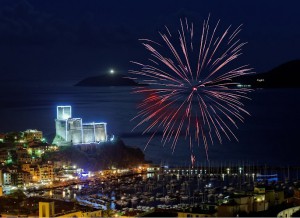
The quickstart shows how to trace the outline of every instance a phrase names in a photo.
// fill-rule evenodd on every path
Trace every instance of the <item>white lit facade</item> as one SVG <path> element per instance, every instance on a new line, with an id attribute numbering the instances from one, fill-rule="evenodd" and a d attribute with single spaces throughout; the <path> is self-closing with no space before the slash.
<path id="1" fill-rule="evenodd" d="M 71 106 L 57 106 L 57 118 L 55 119 L 56 131 L 56 136 L 63 142 L 69 142 L 72 144 L 87 144 L 92 143 L 107 142 L 107 132 L 106 127 L 107 123 L 101 122 L 83 123 L 81 118 L 72 118 L 72 111 Z"/>
<path id="2" fill-rule="evenodd" d="M 60 120 L 66 120 L 72 117 L 72 115 L 71 106 L 57 106 L 57 119 Z"/>
<path id="3" fill-rule="evenodd" d="M 98 123 L 92 122 L 94 123 L 86 123 L 82 125 L 83 135 L 83 143 L 88 143 L 91 141 L 100 142 L 107 141 L 106 123 L 100 122 L 102 123 Z"/>

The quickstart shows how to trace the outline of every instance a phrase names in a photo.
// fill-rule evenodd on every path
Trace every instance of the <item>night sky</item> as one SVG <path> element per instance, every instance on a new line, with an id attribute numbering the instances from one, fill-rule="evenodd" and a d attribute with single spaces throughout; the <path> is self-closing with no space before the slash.
<path id="1" fill-rule="evenodd" d="M 300 1 L 265 1 L 257 0 L 245 1 L 239 0 L 235 1 L 165 0 L 153 0 L 149 1 L 137 0 L 112 0 L 108 1 L 96 0 L 0 0 L 0 121 L 0 132 L 23 131 L 30 128 L 42 130 L 45 134 L 52 135 L 55 130 L 54 120 L 57 105 L 72 104 L 76 115 L 87 121 L 106 121 L 110 132 L 127 135 L 130 145 L 137 145 L 143 149 L 147 141 L 141 141 L 141 131 L 131 132 L 133 124 L 130 120 L 135 114 L 135 99 L 126 93 L 113 87 L 90 91 L 86 89 L 74 89 L 73 85 L 84 78 L 107 73 L 112 69 L 119 73 L 125 74 L 137 66 L 129 62 L 136 61 L 143 63 L 149 57 L 139 39 L 159 39 L 159 31 L 165 31 L 165 26 L 174 31 L 180 28 L 180 18 L 188 18 L 200 32 L 203 22 L 210 14 L 210 23 L 213 27 L 220 19 L 219 29 L 222 33 L 231 24 L 233 30 L 242 24 L 242 30 L 237 37 L 247 43 L 242 50 L 243 55 L 238 58 L 239 66 L 247 64 L 257 72 L 265 72 L 283 63 L 300 58 Z M 291 160 L 298 160 L 299 148 L 299 89 L 295 90 L 259 90 L 252 95 L 253 101 L 245 102 L 252 117 L 247 117 L 245 122 L 236 133 L 240 142 L 224 141 L 224 145 L 212 147 L 212 158 L 263 160 L 267 158 L 280 162 Z M 148 157 L 172 158 L 169 150 L 162 152 L 160 138 L 149 149 Z M 176 154 L 184 153 L 180 151 Z"/>
<path id="2" fill-rule="evenodd" d="M 120 72 L 126 73 L 131 67 L 130 61 L 144 58 L 145 52 L 138 39 L 143 38 L 155 39 L 158 35 L 158 31 L 165 26 L 178 28 L 179 18 L 187 18 L 200 28 L 202 22 L 210 13 L 212 24 L 216 23 L 219 18 L 221 20 L 220 27 L 225 28 L 232 24 L 234 28 L 243 23 L 242 31 L 238 38 L 249 43 L 243 49 L 244 54 L 240 60 L 254 68 L 256 72 L 264 72 L 287 61 L 300 58 L 300 28 L 299 1 L 187 1 L 165 1 L 161 0 L 141 1 L 133 0 L 129 1 L 69 0 L 0 0 L 0 60 L 1 81 L 14 80 L 52 81 L 58 78 L 62 81 L 71 82 L 90 76 L 101 74 L 112 68 Z"/>

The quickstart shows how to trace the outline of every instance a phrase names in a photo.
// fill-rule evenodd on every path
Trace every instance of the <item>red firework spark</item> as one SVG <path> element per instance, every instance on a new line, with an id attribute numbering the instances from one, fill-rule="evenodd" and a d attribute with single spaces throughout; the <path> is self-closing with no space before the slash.
<path id="1" fill-rule="evenodd" d="M 242 99 L 249 99 L 246 95 L 251 89 L 236 87 L 237 83 L 232 80 L 240 76 L 252 73 L 248 65 L 236 67 L 231 67 L 233 61 L 241 55 L 241 49 L 247 43 L 242 43 L 236 38 L 241 30 L 241 25 L 230 33 L 231 25 L 218 36 L 217 33 L 219 22 L 210 30 L 209 18 L 203 22 L 201 37 L 194 37 L 194 25 L 186 20 L 180 20 L 180 28 L 176 34 L 172 34 L 166 26 L 166 33 L 159 33 L 162 40 L 162 44 L 148 39 L 141 39 L 142 43 L 150 54 L 149 63 L 145 64 L 137 62 L 132 62 L 139 66 L 139 70 L 130 70 L 129 73 L 134 74 L 136 79 L 145 84 L 149 85 L 134 89 L 134 93 L 142 93 L 146 96 L 138 107 L 139 112 L 133 119 L 141 119 L 134 129 L 144 124 L 148 125 L 143 133 L 154 131 L 145 147 L 146 148 L 158 130 L 163 132 L 162 139 L 163 144 L 170 143 L 174 151 L 180 135 L 184 135 L 188 139 L 191 151 L 194 143 L 198 145 L 203 142 L 208 160 L 208 143 L 214 143 L 214 135 L 221 144 L 223 134 L 229 139 L 233 137 L 238 140 L 232 130 L 233 126 L 237 128 L 236 120 L 243 121 L 242 113 L 250 115 L 243 107 Z"/>

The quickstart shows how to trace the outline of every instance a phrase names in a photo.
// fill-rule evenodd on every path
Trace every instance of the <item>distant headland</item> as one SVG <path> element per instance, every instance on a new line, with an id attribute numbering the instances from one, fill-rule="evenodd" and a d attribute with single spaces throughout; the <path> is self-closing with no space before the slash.
<path id="1" fill-rule="evenodd" d="M 287 62 L 280 65 L 266 72 L 243 76 L 239 77 L 234 80 L 235 82 L 240 83 L 240 86 L 244 86 L 254 88 L 300 88 L 299 76 L 300 74 L 300 60 L 294 60 Z"/>
<path id="2" fill-rule="evenodd" d="M 100 86 L 98 87 L 105 86 L 146 86 L 146 84 L 142 84 L 138 83 L 132 79 L 129 78 L 122 74 L 104 74 L 104 75 L 89 77 L 82 80 L 75 84 L 75 86 Z"/>
<path id="3" fill-rule="evenodd" d="M 282 64 L 266 72 L 247 75 L 238 77 L 233 80 L 233 82 L 238 83 L 238 87 L 264 88 L 300 88 L 300 83 L 298 79 L 300 74 L 300 59 L 298 60 L 293 60 Z M 82 80 L 75 84 L 75 86 L 129 86 L 145 86 L 149 84 L 140 84 L 134 80 L 127 77 L 123 74 L 104 74 L 104 75 L 89 77 Z"/>

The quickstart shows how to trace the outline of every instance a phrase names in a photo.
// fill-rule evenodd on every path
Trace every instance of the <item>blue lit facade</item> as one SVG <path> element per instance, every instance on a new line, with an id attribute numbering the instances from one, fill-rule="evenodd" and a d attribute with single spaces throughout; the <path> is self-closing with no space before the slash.
<path id="1" fill-rule="evenodd" d="M 55 119 L 56 131 L 56 135 L 54 144 L 58 144 L 59 145 L 67 143 L 72 144 L 81 144 L 98 143 L 107 141 L 107 131 L 106 127 L 107 123 L 101 122 L 83 123 L 81 118 L 72 118 L 72 110 L 71 106 L 57 106 L 57 118 Z"/>

